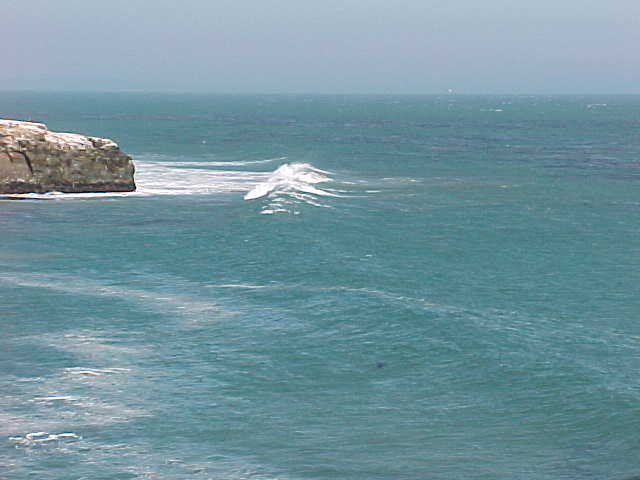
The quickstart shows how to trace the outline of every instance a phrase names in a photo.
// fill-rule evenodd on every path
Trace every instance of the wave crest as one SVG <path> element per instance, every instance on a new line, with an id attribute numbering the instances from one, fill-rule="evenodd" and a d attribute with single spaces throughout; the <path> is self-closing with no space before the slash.
<path id="1" fill-rule="evenodd" d="M 327 176 L 329 172 L 318 169 L 307 163 L 285 163 L 276 169 L 265 181 L 258 184 L 244 196 L 245 201 L 258 198 L 274 193 L 276 194 L 283 193 L 303 192 L 319 195 L 335 196 L 335 195 L 323 190 L 314 187 L 313 184 L 324 183 L 333 180 Z"/>
<path id="2" fill-rule="evenodd" d="M 252 200 L 267 197 L 272 201 L 263 208 L 262 213 L 291 212 L 287 204 L 303 203 L 316 206 L 326 207 L 329 205 L 321 204 L 317 197 L 339 197 L 335 190 L 326 187 L 321 188 L 317 185 L 331 182 L 330 172 L 319 169 L 308 163 L 293 162 L 282 164 L 263 181 L 259 183 L 244 195 L 244 200 Z"/>

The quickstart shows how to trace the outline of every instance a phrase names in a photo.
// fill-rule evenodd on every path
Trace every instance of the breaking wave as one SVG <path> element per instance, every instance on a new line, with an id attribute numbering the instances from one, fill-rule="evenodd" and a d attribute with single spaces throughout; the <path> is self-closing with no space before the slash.
<path id="1" fill-rule="evenodd" d="M 320 197 L 340 197 L 339 191 L 328 187 L 320 188 L 319 184 L 326 184 L 333 181 L 329 172 L 319 169 L 310 164 L 293 162 L 281 165 L 266 178 L 245 194 L 244 199 L 249 200 L 264 198 L 269 199 L 269 203 L 262 209 L 262 214 L 271 214 L 280 212 L 297 213 L 291 206 L 302 203 L 321 207 L 329 207 L 320 201 Z"/>
<path id="2" fill-rule="evenodd" d="M 329 186 L 337 184 L 332 177 L 332 173 L 318 168 L 308 163 L 297 162 L 283 163 L 272 171 L 248 171 L 253 166 L 258 170 L 260 166 L 288 159 L 283 157 L 253 160 L 227 161 L 210 161 L 206 159 L 183 160 L 179 158 L 156 154 L 144 155 L 135 160 L 136 171 L 135 176 L 137 190 L 133 192 L 81 193 L 65 193 L 59 192 L 0 195 L 0 198 L 38 200 L 99 199 L 119 197 L 140 197 L 174 195 L 201 195 L 221 193 L 242 193 L 245 200 L 253 200 L 262 199 L 263 203 L 260 214 L 270 214 L 282 212 L 297 214 L 299 205 L 310 205 L 318 207 L 331 207 L 326 201 L 326 197 L 343 197 L 345 192 Z M 345 180 L 341 185 L 350 185 Z"/>

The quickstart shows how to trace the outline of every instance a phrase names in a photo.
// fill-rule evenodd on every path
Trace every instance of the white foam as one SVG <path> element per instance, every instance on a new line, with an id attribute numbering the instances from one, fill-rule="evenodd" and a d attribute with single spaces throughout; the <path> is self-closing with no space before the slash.
<path id="1" fill-rule="evenodd" d="M 300 213 L 293 206 L 297 204 L 305 204 L 320 207 L 330 207 L 326 203 L 320 202 L 319 197 L 342 197 L 342 191 L 326 187 L 320 188 L 318 184 L 325 184 L 333 181 L 329 172 L 319 169 L 310 164 L 293 162 L 281 165 L 264 179 L 245 194 L 244 200 L 254 200 L 262 198 L 269 198 L 270 204 L 264 206 L 261 212 L 262 214 L 285 213 Z"/>
<path id="2" fill-rule="evenodd" d="M 307 163 L 285 163 L 272 172 L 265 181 L 257 185 L 244 196 L 245 200 L 249 200 L 259 198 L 267 195 L 273 192 L 282 193 L 309 192 L 316 195 L 327 196 L 338 196 L 327 191 L 316 188 L 312 185 L 330 181 L 329 172 L 324 171 L 316 168 L 312 165 Z"/>
<path id="3" fill-rule="evenodd" d="M 135 164 L 137 169 L 136 177 L 137 187 L 136 195 L 188 195 L 246 191 L 265 177 L 268 173 L 258 172 L 234 171 L 193 168 L 178 168 L 158 162 L 140 162 Z"/>
<path id="4" fill-rule="evenodd" d="M 63 402 L 74 401 L 78 399 L 76 397 L 68 396 L 48 396 L 44 397 L 36 397 L 31 401 L 36 402 Z"/>
<path id="5" fill-rule="evenodd" d="M 27 446 L 47 443 L 53 441 L 58 441 L 81 440 L 80 436 L 71 432 L 65 432 L 57 434 L 50 434 L 49 432 L 35 432 L 29 433 L 24 436 L 15 436 L 9 437 L 9 440 L 21 445 Z"/>
<path id="6" fill-rule="evenodd" d="M 0 194 L 0 198 L 10 199 L 14 198 L 19 199 L 46 200 L 82 199 L 87 199 L 96 198 L 94 199 L 106 198 L 123 197 L 135 195 L 138 193 L 136 192 L 107 192 L 65 193 L 52 191 L 54 192 L 40 193 L 8 194 Z"/>
<path id="7" fill-rule="evenodd" d="M 331 188 L 325 185 L 334 181 L 329 172 L 320 169 L 308 163 L 295 162 L 282 164 L 272 172 L 248 171 L 238 167 L 257 165 L 286 160 L 286 156 L 266 159 L 227 161 L 213 161 L 205 159 L 183 160 L 168 156 L 147 154 L 135 160 L 137 190 L 133 192 L 115 192 L 65 193 L 59 192 L 15 194 L 1 194 L 0 198 L 11 199 L 44 200 L 69 200 L 110 199 L 129 197 L 202 195 L 226 193 L 244 193 L 244 200 L 268 198 L 271 204 L 263 206 L 261 213 L 265 214 L 282 213 L 301 213 L 293 205 L 304 204 L 319 207 L 331 207 L 320 199 L 324 197 L 340 197 L 351 196 L 349 191 Z M 341 182 L 342 186 L 354 183 Z"/>
<path id="8" fill-rule="evenodd" d="M 69 367 L 64 369 L 67 373 L 72 375 L 95 376 L 100 376 L 104 374 L 112 374 L 126 372 L 130 371 L 130 369 L 122 368 L 90 369 L 92 368 L 74 367 Z"/>
<path id="9" fill-rule="evenodd" d="M 89 425 L 98 426 L 129 422 L 133 419 L 148 415 L 145 396 L 134 396 L 121 398 L 117 395 L 125 385 L 134 384 L 143 391 L 149 388 L 150 383 L 144 370 L 131 371 L 127 368 L 89 368 L 83 367 L 62 368 L 48 377 L 13 381 L 13 392 L 4 396 L 0 410 L 0 435 L 12 435 L 18 443 L 31 444 L 73 439 L 73 431 L 81 431 Z M 103 364 L 107 362 L 127 362 L 131 354 L 126 347 L 119 348 L 109 345 L 107 349 L 100 348 L 103 344 L 96 338 L 92 343 L 93 348 L 77 344 L 76 338 L 90 338 L 85 335 L 75 335 L 71 338 L 51 334 L 35 338 L 23 337 L 26 342 L 41 342 L 63 351 L 68 351 L 83 358 L 83 362 Z M 25 399 L 30 399 L 26 409 Z"/>
<path id="10" fill-rule="evenodd" d="M 236 167 L 271 163 L 275 161 L 282 161 L 288 159 L 284 155 L 283 157 L 279 157 L 260 160 L 230 161 L 160 161 L 156 160 L 144 161 L 148 164 L 156 164 L 161 166 L 182 167 L 198 167 L 202 168 L 211 167 Z"/>
<path id="11" fill-rule="evenodd" d="M 288 157 L 282 157 L 256 160 L 234 161 L 160 161 L 154 159 L 166 157 L 158 156 L 152 160 L 134 159 L 136 169 L 135 178 L 137 189 L 133 192 L 107 192 L 67 193 L 57 192 L 14 194 L 1 194 L 0 198 L 14 199 L 48 200 L 103 199 L 123 197 L 134 197 L 164 195 L 191 195 L 232 192 L 246 192 L 269 175 L 269 172 L 256 172 L 237 170 L 223 170 L 212 167 L 221 167 L 226 168 L 265 164 L 280 160 L 284 160 Z"/>

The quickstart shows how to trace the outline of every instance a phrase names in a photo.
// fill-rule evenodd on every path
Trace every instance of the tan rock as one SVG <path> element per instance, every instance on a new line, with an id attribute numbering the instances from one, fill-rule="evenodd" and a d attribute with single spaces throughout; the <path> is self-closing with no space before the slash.
<path id="1" fill-rule="evenodd" d="M 71 133 L 61 133 L 48 131 L 45 125 L 40 123 L 0 119 L 0 193 L 43 193 L 52 191 L 67 192 L 118 192 L 135 190 L 134 173 L 134 166 L 131 158 L 120 150 L 112 140 L 87 136 Z"/>

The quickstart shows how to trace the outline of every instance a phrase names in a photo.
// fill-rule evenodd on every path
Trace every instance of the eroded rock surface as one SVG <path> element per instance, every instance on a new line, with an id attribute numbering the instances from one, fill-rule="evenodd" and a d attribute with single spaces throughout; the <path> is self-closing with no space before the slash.
<path id="1" fill-rule="evenodd" d="M 0 119 L 0 193 L 5 194 L 28 193 L 43 193 L 54 191 L 69 193 L 74 192 L 119 192 L 135 190 L 134 173 L 134 166 L 131 158 L 120 150 L 116 143 L 108 139 L 89 137 L 77 134 L 52 132 L 42 123 Z"/>

